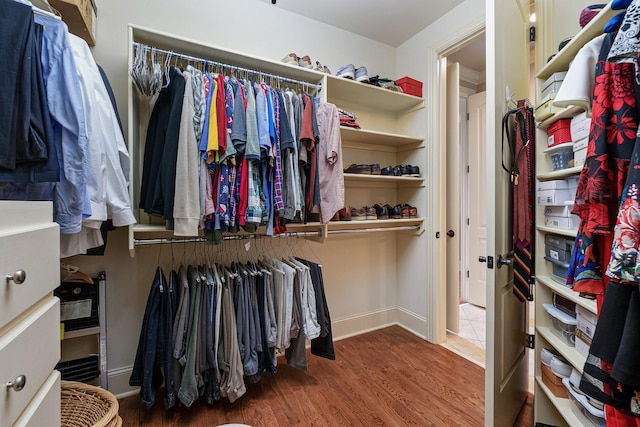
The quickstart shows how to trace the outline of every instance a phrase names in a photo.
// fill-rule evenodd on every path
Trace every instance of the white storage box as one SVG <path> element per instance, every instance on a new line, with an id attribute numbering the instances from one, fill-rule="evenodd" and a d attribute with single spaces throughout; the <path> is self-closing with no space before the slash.
<path id="1" fill-rule="evenodd" d="M 551 94 L 556 94 L 559 90 L 564 79 L 567 73 L 566 71 L 564 72 L 556 72 L 545 81 L 542 85 L 541 94 L 541 99 Z"/>
<path id="2" fill-rule="evenodd" d="M 573 149 L 574 153 L 579 150 L 588 146 L 589 139 L 587 137 L 577 140 L 573 140 Z"/>
<path id="3" fill-rule="evenodd" d="M 570 215 L 569 217 L 555 216 L 549 216 L 545 215 L 545 226 L 550 227 L 569 230 L 573 230 L 578 228 L 579 224 L 579 217 L 575 215 Z"/>
<path id="4" fill-rule="evenodd" d="M 546 206 L 544 209 L 544 216 L 565 217 L 570 217 L 572 208 L 574 203 L 568 203 L 562 206 Z"/>
<path id="5" fill-rule="evenodd" d="M 578 305 L 577 304 L 576 309 L 577 329 L 579 329 L 586 334 L 589 338 L 593 338 L 595 331 L 597 323 L 597 316 L 585 308 Z"/>
<path id="6" fill-rule="evenodd" d="M 590 347 L 593 340 L 589 337 L 581 330 L 576 328 L 575 331 L 575 348 L 583 357 L 588 358 Z"/>
<path id="7" fill-rule="evenodd" d="M 583 167 L 586 159 L 587 152 L 587 148 L 586 146 L 582 148 L 577 150 L 574 149 L 574 157 L 573 161 L 574 167 Z"/>
<path id="8" fill-rule="evenodd" d="M 535 120 L 539 122 L 543 121 L 557 113 L 563 110 L 562 108 L 553 106 L 552 105 L 556 95 L 555 93 L 551 93 L 544 97 L 536 107 L 535 114 Z"/>
<path id="9" fill-rule="evenodd" d="M 573 142 L 584 139 L 588 140 L 590 129 L 591 122 L 591 118 L 586 116 L 586 112 L 582 112 L 571 119 L 570 129 Z"/>
<path id="10" fill-rule="evenodd" d="M 572 176 L 567 178 L 568 186 L 569 187 L 569 191 L 572 197 L 572 204 L 575 199 L 575 195 L 576 195 L 579 177 L 577 176 Z"/>
<path id="11" fill-rule="evenodd" d="M 540 181 L 537 185 L 537 204 L 542 205 L 548 205 L 563 206 L 568 202 L 573 202 L 569 189 L 568 180 L 552 180 L 550 181 Z"/>
<path id="12" fill-rule="evenodd" d="M 551 319 L 554 331 L 568 346 L 575 346 L 575 328 L 577 323 L 576 319 L 566 314 L 551 304 L 542 304 L 543 307 Z"/>

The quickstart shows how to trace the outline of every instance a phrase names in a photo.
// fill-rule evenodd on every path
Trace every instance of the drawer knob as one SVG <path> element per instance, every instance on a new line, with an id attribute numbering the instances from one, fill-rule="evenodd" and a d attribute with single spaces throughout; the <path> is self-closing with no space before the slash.
<path id="1" fill-rule="evenodd" d="M 16 284 L 20 285 L 21 284 L 25 281 L 26 277 L 26 272 L 23 270 L 17 270 L 16 272 L 11 275 L 6 275 L 6 282 L 8 283 L 12 281 Z"/>
<path id="2" fill-rule="evenodd" d="M 26 384 L 26 376 L 24 375 L 20 375 L 16 377 L 16 379 L 12 382 L 10 382 L 6 383 L 6 388 L 15 390 L 17 392 L 22 391 Z"/>

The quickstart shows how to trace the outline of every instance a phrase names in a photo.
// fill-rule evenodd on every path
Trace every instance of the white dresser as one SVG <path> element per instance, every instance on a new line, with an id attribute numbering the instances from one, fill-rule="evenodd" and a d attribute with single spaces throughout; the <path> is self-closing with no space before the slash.
<path id="1" fill-rule="evenodd" d="M 52 204 L 48 202 L 24 202 L 0 201 L 0 426 L 60 426 L 60 375 L 54 368 L 60 357 L 59 300 L 51 293 L 59 284 L 59 227 L 52 219 Z"/>

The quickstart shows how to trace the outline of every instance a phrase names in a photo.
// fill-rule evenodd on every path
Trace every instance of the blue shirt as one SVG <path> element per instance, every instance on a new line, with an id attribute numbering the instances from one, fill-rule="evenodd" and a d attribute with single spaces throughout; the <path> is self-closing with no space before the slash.
<path id="1" fill-rule="evenodd" d="M 91 216 L 91 211 L 86 189 L 86 159 L 87 139 L 84 108 L 75 63 L 69 41 L 67 25 L 63 22 L 50 17 L 34 14 L 35 22 L 44 27 L 41 62 L 50 112 L 54 131 L 55 145 L 60 167 L 60 182 L 55 183 L 54 196 L 54 219 L 60 226 L 61 233 L 70 234 L 80 232 L 82 223 L 82 219 Z"/>

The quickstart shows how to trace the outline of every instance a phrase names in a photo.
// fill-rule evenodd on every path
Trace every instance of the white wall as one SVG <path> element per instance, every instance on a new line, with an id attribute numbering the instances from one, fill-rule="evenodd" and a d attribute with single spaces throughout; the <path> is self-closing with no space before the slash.
<path id="1" fill-rule="evenodd" d="M 97 44 L 92 50 L 97 62 L 105 69 L 117 98 L 120 115 L 127 127 L 127 25 L 131 23 L 258 56 L 278 60 L 290 52 L 317 58 L 335 72 L 339 66 L 350 62 L 359 65 L 366 65 L 369 71 L 382 76 L 395 76 L 395 50 L 390 47 L 324 24 L 292 14 L 258 0 L 236 0 L 232 2 L 196 0 L 180 2 L 167 0 L 96 0 L 98 9 Z M 268 242 L 252 248 L 248 256 L 253 257 L 264 251 L 279 256 L 292 253 L 303 255 L 324 265 L 325 284 L 336 337 L 346 336 L 396 321 L 396 237 L 394 233 L 379 233 L 371 235 L 333 236 L 324 244 L 292 242 Z M 150 285 L 158 262 L 168 270 L 185 256 L 188 262 L 194 258 L 193 246 L 174 245 L 173 256 L 169 245 L 138 247 L 135 258 L 128 257 L 126 229 L 110 233 L 106 257 L 77 256 L 67 260 L 92 276 L 105 269 L 107 276 L 109 389 L 117 394 L 125 392 L 138 341 L 143 313 Z M 226 242 L 222 247 L 235 253 L 243 250 Z M 426 315 L 426 307 L 421 303 L 421 312 L 417 317 Z M 417 316 L 409 311 L 409 317 Z"/>
<path id="2" fill-rule="evenodd" d="M 444 299 L 446 288 L 445 264 L 446 242 L 446 228 L 444 210 L 446 204 L 442 165 L 446 164 L 440 136 L 440 126 L 438 121 L 439 91 L 446 89 L 439 87 L 438 54 L 460 43 L 460 34 L 472 35 L 484 27 L 485 15 L 485 2 L 481 0 L 467 0 L 396 49 L 397 70 L 399 74 L 411 76 L 424 83 L 423 92 L 427 106 L 426 133 L 427 137 L 426 146 L 427 180 L 428 184 L 425 196 L 429 208 L 427 212 L 426 249 L 419 255 L 424 256 L 425 262 L 411 260 L 412 265 L 399 263 L 399 280 L 403 285 L 398 292 L 398 305 L 417 313 L 425 313 L 427 330 L 425 335 L 432 341 L 441 343 L 444 339 Z M 416 273 L 416 265 L 421 265 L 425 267 Z M 441 236 L 438 240 L 434 237 L 438 231 Z M 416 298 L 417 291 L 421 297 Z"/>

